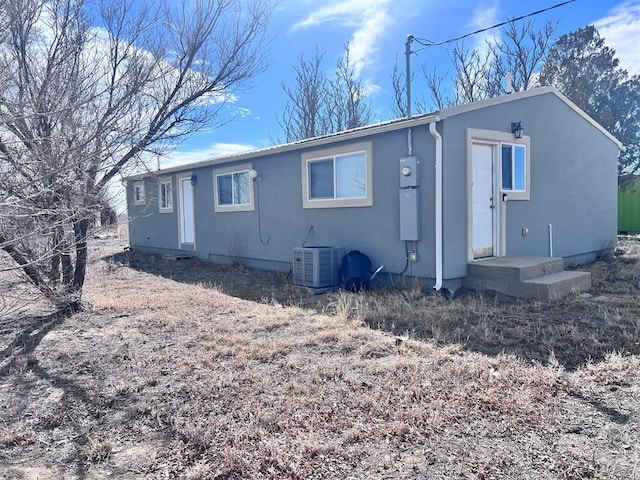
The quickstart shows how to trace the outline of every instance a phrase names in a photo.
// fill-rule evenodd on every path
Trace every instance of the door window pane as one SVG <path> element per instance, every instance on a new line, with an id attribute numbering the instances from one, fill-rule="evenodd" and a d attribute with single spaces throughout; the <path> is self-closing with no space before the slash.
<path id="1" fill-rule="evenodd" d="M 512 190 L 513 185 L 512 178 L 512 147 L 509 145 L 502 145 L 502 188 L 506 190 Z"/>
<path id="2" fill-rule="evenodd" d="M 522 145 L 502 145 L 501 150 L 501 181 L 502 189 L 515 192 L 526 192 L 526 177 L 527 173 L 526 156 L 526 147 Z"/>
<path id="3" fill-rule="evenodd" d="M 513 176 L 515 185 L 514 186 L 514 190 L 520 191 L 524 191 L 526 183 L 525 158 L 525 147 L 517 145 L 512 149 L 514 150 L 513 155 L 514 159 L 513 164 L 514 175 Z"/>

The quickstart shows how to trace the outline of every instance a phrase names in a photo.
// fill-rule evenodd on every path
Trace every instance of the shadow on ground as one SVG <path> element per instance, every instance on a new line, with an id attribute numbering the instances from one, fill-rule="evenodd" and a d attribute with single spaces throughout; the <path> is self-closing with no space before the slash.
<path id="1" fill-rule="evenodd" d="M 131 251 L 111 255 L 107 260 L 180 282 L 203 285 L 234 297 L 262 303 L 275 303 L 312 309 L 320 313 L 334 313 L 337 302 L 350 302 L 370 327 L 417 339 L 430 339 L 442 344 L 460 344 L 470 350 L 490 355 L 513 354 L 524 360 L 545 364 L 557 362 L 570 371 L 587 363 L 600 361 L 610 353 L 640 354 L 640 296 L 636 297 L 634 289 L 629 289 L 629 266 L 632 272 L 638 269 L 635 260 L 620 258 L 601 262 L 590 267 L 594 276 L 594 287 L 590 295 L 576 295 L 554 302 L 515 299 L 493 292 L 460 292 L 452 301 L 430 291 L 378 289 L 354 295 L 352 300 L 338 299 L 338 293 L 316 295 L 291 283 L 290 274 L 247 269 L 241 265 L 215 265 L 192 259 L 178 259 Z"/>
<path id="2" fill-rule="evenodd" d="M 203 262 L 189 257 L 174 257 L 130 251 L 125 251 L 108 257 L 106 261 L 122 264 L 134 269 L 183 283 L 201 285 L 209 288 L 213 288 L 221 292 L 234 297 L 262 303 L 272 303 L 276 302 L 283 305 L 290 305 L 316 309 L 323 311 L 328 299 L 325 295 L 316 295 L 310 291 L 292 284 L 291 279 L 291 272 L 277 272 L 249 269 L 240 264 L 222 265 Z"/>

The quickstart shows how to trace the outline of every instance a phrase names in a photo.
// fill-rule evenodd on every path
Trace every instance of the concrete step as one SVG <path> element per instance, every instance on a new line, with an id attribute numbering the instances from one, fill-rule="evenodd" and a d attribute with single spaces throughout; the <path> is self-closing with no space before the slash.
<path id="1" fill-rule="evenodd" d="M 588 291 L 591 286 L 591 276 L 590 272 L 564 271 L 563 267 L 564 263 L 562 258 L 527 257 L 502 257 L 473 262 L 468 265 L 468 275 L 463 281 L 463 286 L 475 290 L 494 290 L 512 296 L 520 298 L 539 298 L 545 300 L 555 300 L 563 297 L 573 292 L 581 292 Z"/>
<path id="2" fill-rule="evenodd" d="M 591 273 L 587 272 L 573 271 L 564 271 L 547 275 L 521 282 L 515 296 L 526 298 L 539 298 L 545 300 L 554 300 L 562 298 L 574 292 L 587 292 L 591 287 Z"/>
<path id="3" fill-rule="evenodd" d="M 481 277 L 487 279 L 494 279 L 516 281 L 523 281 L 549 274 L 564 271 L 564 262 L 563 258 L 557 257 L 499 257 L 483 260 L 475 261 L 468 264 L 467 273 L 468 277 Z"/>

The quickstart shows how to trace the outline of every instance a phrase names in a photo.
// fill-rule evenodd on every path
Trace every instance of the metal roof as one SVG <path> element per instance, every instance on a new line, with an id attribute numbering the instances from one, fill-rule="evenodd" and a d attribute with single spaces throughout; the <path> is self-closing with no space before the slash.
<path id="1" fill-rule="evenodd" d="M 124 180 L 131 180 L 140 179 L 152 175 L 161 175 L 214 165 L 246 160 L 267 155 L 289 152 L 306 148 L 322 146 L 341 141 L 351 140 L 375 134 L 423 125 L 472 111 L 540 95 L 553 94 L 607 137 L 622 150 L 623 146 L 616 138 L 565 96 L 553 87 L 546 86 L 505 95 L 476 102 L 456 106 L 435 112 L 426 114 L 415 115 L 410 118 L 400 118 L 298 141 L 225 156 L 206 159 L 201 161 L 174 167 L 127 176 Z"/>

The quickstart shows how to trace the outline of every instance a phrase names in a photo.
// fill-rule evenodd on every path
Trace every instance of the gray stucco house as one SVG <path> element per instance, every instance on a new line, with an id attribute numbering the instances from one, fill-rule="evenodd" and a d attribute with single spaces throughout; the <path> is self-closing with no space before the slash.
<path id="1" fill-rule="evenodd" d="M 487 281 L 472 280 L 471 267 L 494 264 L 504 269 L 520 258 L 526 264 L 536 263 L 537 273 L 516 274 L 520 280 L 556 273 L 561 274 L 565 265 L 589 261 L 615 248 L 617 228 L 617 157 L 622 146 L 615 138 L 558 91 L 547 86 L 414 117 L 390 121 L 320 137 L 127 178 L 130 248 L 170 255 L 194 255 L 203 260 L 219 263 L 240 262 L 251 268 L 290 271 L 295 250 L 304 247 L 342 247 L 341 253 L 357 250 L 369 256 L 372 265 L 398 277 L 418 277 L 435 288 L 495 288 Z M 547 262 L 552 256 L 559 269 L 531 261 L 535 257 Z M 492 275 L 504 279 L 510 274 L 500 269 Z"/>

